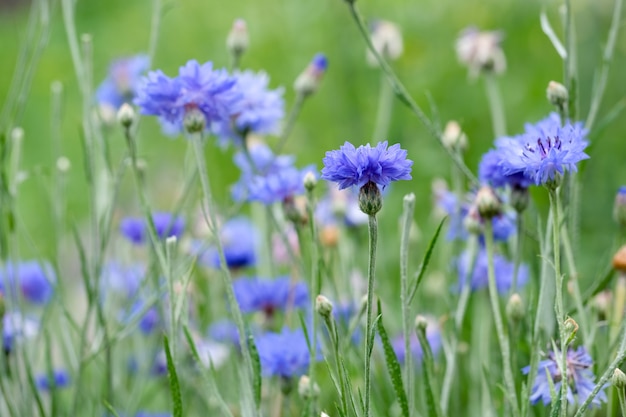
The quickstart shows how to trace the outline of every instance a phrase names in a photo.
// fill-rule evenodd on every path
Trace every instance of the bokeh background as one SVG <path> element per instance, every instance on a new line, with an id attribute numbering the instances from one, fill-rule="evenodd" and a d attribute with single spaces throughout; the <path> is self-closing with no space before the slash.
<path id="1" fill-rule="evenodd" d="M 212 60 L 219 66 L 228 66 L 229 58 L 224 41 L 234 19 L 243 18 L 248 22 L 251 44 L 242 61 L 242 67 L 269 72 L 272 86 L 285 85 L 288 106 L 294 101 L 292 82 L 317 51 L 327 54 L 330 66 L 318 93 L 307 101 L 285 151 L 297 154 L 298 165 L 320 164 L 326 150 L 336 148 L 346 140 L 359 144 L 371 141 L 380 84 L 380 72 L 365 63 L 365 45 L 342 0 L 278 0 L 248 1 L 164 0 L 163 15 L 153 67 L 172 75 L 187 59 Z M 457 0 L 384 0 L 358 2 L 366 18 L 383 18 L 399 24 L 405 40 L 405 54 L 392 64 L 414 98 L 428 111 L 427 93 L 433 97 L 442 124 L 451 119 L 459 120 L 471 143 L 466 157 L 469 168 L 476 169 L 481 154 L 489 148 L 493 137 L 483 80 L 469 80 L 467 70 L 457 62 L 453 45 L 459 32 L 470 24 L 486 30 L 500 29 L 505 33 L 504 48 L 509 69 L 498 80 L 504 101 L 508 133 L 519 132 L 526 121 L 534 122 L 552 111 L 544 96 L 549 80 L 562 80 L 562 62 L 540 27 L 539 14 L 545 9 L 558 34 L 561 30 L 558 11 L 561 2 L 549 1 Z M 32 85 L 17 123 L 25 128 L 23 163 L 31 174 L 20 189 L 19 214 L 32 240 L 22 248 L 23 253 L 47 258 L 55 247 L 47 178 L 54 163 L 51 156 L 51 83 L 58 80 L 63 84 L 62 153 L 72 161 L 68 187 L 68 207 L 71 219 L 81 221 L 87 214 L 88 206 L 79 135 L 81 102 L 58 1 L 51 11 L 49 40 L 33 74 Z M 626 120 L 622 114 L 609 125 L 591 134 L 590 161 L 583 165 L 582 182 L 581 238 L 578 244 L 583 279 L 592 280 L 608 258 L 615 228 L 610 216 L 615 190 L 626 181 Z M 94 85 L 104 78 L 111 59 L 147 51 L 153 2 L 146 0 L 85 0 L 76 2 L 77 32 L 93 35 Z M 424 127 L 401 103 L 396 101 L 388 140 L 401 143 L 415 162 L 412 181 L 393 185 L 382 224 L 396 233 L 395 224 L 404 193 L 414 191 L 418 201 L 416 216 L 418 225 L 429 234 L 428 218 L 432 208 L 430 190 L 432 177 L 450 178 L 451 164 L 440 147 L 429 137 Z M 587 117 L 594 77 L 597 72 L 612 15 L 612 0 L 573 0 L 577 42 L 581 116 Z M 139 151 L 148 164 L 152 199 L 160 209 L 171 209 L 180 186 L 181 166 L 186 146 L 181 139 L 172 140 L 162 136 L 155 119 L 142 122 Z M 20 49 L 27 38 L 28 1 L 0 1 L 0 101 L 7 96 Z M 626 30 L 619 34 L 607 89 L 596 127 L 611 108 L 626 98 Z M 221 205 L 228 204 L 228 188 L 239 176 L 231 160 L 232 151 L 215 148 L 207 153 L 209 170 Z M 137 210 L 131 182 L 123 191 L 121 210 Z M 124 149 L 122 134 L 113 130 L 107 139 L 113 149 Z M 546 200 L 541 189 L 534 193 L 540 206 Z"/>

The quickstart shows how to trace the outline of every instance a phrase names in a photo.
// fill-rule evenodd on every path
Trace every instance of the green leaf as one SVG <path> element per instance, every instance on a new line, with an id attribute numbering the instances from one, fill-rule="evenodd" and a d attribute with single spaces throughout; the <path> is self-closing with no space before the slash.
<path id="1" fill-rule="evenodd" d="M 168 373 L 172 398 L 173 406 L 173 417 L 183 417 L 183 407 L 181 394 L 179 382 L 174 362 L 171 353 L 167 336 L 164 334 L 164 348 L 166 356 Z"/>
<path id="2" fill-rule="evenodd" d="M 259 354 L 255 343 L 252 335 L 248 335 L 248 341 L 252 365 L 253 377 L 253 390 L 255 403 L 257 407 L 260 407 L 261 399 L 262 383 L 261 366 Z"/>
<path id="3" fill-rule="evenodd" d="M 109 412 L 113 414 L 114 417 L 120 417 L 116 410 L 115 410 L 111 404 L 110 404 L 105 400 L 103 400 L 103 403 L 105 407 Z"/>
<path id="4" fill-rule="evenodd" d="M 402 416 L 409 417 L 409 408 L 406 393 L 404 388 L 400 364 L 395 353 L 383 324 L 381 305 L 379 299 L 378 304 L 378 310 L 381 318 L 378 322 L 378 330 L 382 343 L 388 372 L 391 379 L 393 388 L 401 408 Z"/>
<path id="5" fill-rule="evenodd" d="M 439 236 L 444 223 L 447 218 L 448 217 L 444 217 L 439 224 L 437 229 L 435 233 L 431 239 L 428 247 L 424 255 L 417 277 L 415 281 L 409 290 L 409 294 L 408 303 L 411 303 L 424 276 L 426 271 L 435 246 Z"/>

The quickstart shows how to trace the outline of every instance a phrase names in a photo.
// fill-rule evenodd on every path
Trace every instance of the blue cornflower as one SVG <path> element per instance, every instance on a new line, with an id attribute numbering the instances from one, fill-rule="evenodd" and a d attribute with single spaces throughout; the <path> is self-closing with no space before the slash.
<path id="1" fill-rule="evenodd" d="M 494 254 L 493 263 L 494 261 L 494 272 L 497 289 L 501 293 L 507 293 L 511 287 L 513 280 L 514 264 L 498 254 Z M 470 278 L 470 286 L 473 291 L 479 290 L 488 286 L 488 259 L 486 250 L 482 247 L 478 253 L 475 262 L 473 272 Z M 468 275 L 471 261 L 469 252 L 465 251 L 457 260 L 456 265 L 459 277 L 458 289 L 462 289 L 465 283 L 465 277 Z M 529 273 L 528 268 L 525 264 L 521 264 L 518 271 L 517 286 L 523 286 L 528 280 Z"/>
<path id="2" fill-rule="evenodd" d="M 429 319 L 429 324 L 426 329 L 426 338 L 434 355 L 438 354 L 442 346 L 441 335 L 441 330 L 435 319 Z M 399 362 L 403 364 L 406 357 L 406 353 L 403 335 L 398 335 L 392 342 L 392 346 Z M 421 363 L 423 356 L 423 351 L 416 334 L 413 331 L 410 338 L 410 346 L 411 352 L 416 361 L 417 365 Z"/>
<path id="3" fill-rule="evenodd" d="M 618 225 L 622 227 L 626 227 L 626 186 L 621 186 L 616 194 L 614 202 L 613 212 L 613 216 L 615 221 Z"/>
<path id="4" fill-rule="evenodd" d="M 545 184 L 556 179 L 566 171 L 577 171 L 576 163 L 590 157 L 583 151 L 589 143 L 584 139 L 587 133 L 581 122 L 572 123 L 568 121 L 562 127 L 560 118 L 556 113 L 552 113 L 549 117 L 540 121 L 533 125 L 528 123 L 525 127 L 525 134 L 499 144 L 503 157 L 501 164 L 504 175 L 511 175 L 521 173 L 537 185 Z"/>
<path id="5" fill-rule="evenodd" d="M 66 370 L 60 369 L 53 370 L 52 381 L 54 388 L 63 388 L 69 386 L 70 382 L 70 377 Z M 50 391 L 50 380 L 49 375 L 45 374 L 36 375 L 35 381 L 37 388 L 44 391 Z"/>
<path id="6" fill-rule="evenodd" d="M 2 320 L 2 346 L 5 353 L 11 352 L 15 343 L 18 343 L 25 339 L 30 339 L 38 335 L 40 323 L 36 320 L 25 316 L 18 312 L 6 312 Z"/>
<path id="7" fill-rule="evenodd" d="M 221 319 L 211 324 L 208 331 L 210 337 L 214 340 L 218 342 L 227 343 L 239 346 L 239 332 L 237 327 L 235 323 L 230 320 L 225 319 Z"/>
<path id="8" fill-rule="evenodd" d="M 303 194 L 305 191 L 303 183 L 304 177 L 310 172 L 316 174 L 316 170 L 314 166 L 308 166 L 301 170 L 290 166 L 262 175 L 257 175 L 251 178 L 248 184 L 248 201 L 257 201 L 267 205 L 270 205 L 277 202 L 283 202 L 295 196 Z"/>
<path id="9" fill-rule="evenodd" d="M 179 237 L 183 234 L 185 223 L 183 217 L 176 217 L 175 219 L 171 213 L 163 212 L 153 213 L 153 220 L 158 237 L 162 239 L 173 236 Z M 146 242 L 148 235 L 147 225 L 145 219 L 140 217 L 128 217 L 123 219 L 120 224 L 120 231 L 126 238 L 134 244 L 140 245 Z"/>
<path id="10" fill-rule="evenodd" d="M 230 219 L 223 224 L 220 233 L 220 238 L 224 252 L 226 263 L 229 268 L 242 268 L 254 266 L 256 262 L 256 254 L 258 242 L 258 234 L 256 229 L 251 221 L 242 216 Z M 220 268 L 220 263 L 219 254 L 216 247 L 212 246 L 205 250 L 202 250 L 200 242 L 196 242 L 196 248 L 192 248 L 192 252 L 195 252 L 199 256 L 198 260 L 203 264 L 217 269 Z"/>
<path id="11" fill-rule="evenodd" d="M 566 361 L 567 387 L 567 396 L 568 402 L 572 404 L 584 402 L 592 392 L 595 386 L 595 376 L 592 369 L 593 365 L 593 361 L 591 357 L 584 347 L 581 346 L 576 349 L 570 348 L 568 349 Z M 557 362 L 557 358 L 561 356 L 558 350 L 555 352 L 551 350 L 548 354 L 548 359 L 541 361 L 538 366 L 537 375 L 530 396 L 531 403 L 535 404 L 541 400 L 545 406 L 552 402 L 549 378 L 548 373 L 554 386 L 554 390 L 558 393 L 560 389 L 563 378 L 559 370 Z M 591 403 L 592 406 L 600 406 L 602 402 L 607 402 L 607 397 L 603 387 Z M 530 365 L 522 369 L 523 374 L 530 373 Z"/>
<path id="12" fill-rule="evenodd" d="M 26 261 L 15 264 L 8 262 L 0 271 L 0 292 L 11 291 L 4 287 L 6 282 L 11 287 L 16 286 L 20 291 L 24 299 L 34 304 L 46 304 L 50 299 L 54 291 L 53 284 L 57 279 L 51 265 L 45 262 L 41 263 L 33 260 L 34 261 Z"/>
<path id="13" fill-rule="evenodd" d="M 262 372 L 264 376 L 279 376 L 284 378 L 288 378 L 302 375 L 307 371 L 310 361 L 309 351 L 304 332 L 300 329 L 293 331 L 284 328 L 281 333 L 268 332 L 258 337 L 255 341 L 261 364 Z"/>
<path id="14" fill-rule="evenodd" d="M 241 140 L 244 133 L 252 132 L 261 135 L 277 134 L 280 128 L 280 122 L 284 115 L 283 89 L 268 90 L 269 78 L 266 73 L 262 72 L 255 73 L 251 71 L 236 72 L 234 76 L 237 82 L 235 88 L 241 95 L 240 110 L 233 117 L 232 121 L 224 121 L 215 123 L 212 128 L 223 141 L 235 138 Z"/>
<path id="15" fill-rule="evenodd" d="M 105 264 L 103 268 L 100 281 L 103 294 L 110 292 L 118 294 L 124 294 L 126 298 L 131 298 L 138 292 L 146 272 L 145 266 L 140 264 L 123 265 L 114 261 L 112 261 Z"/>
<path id="16" fill-rule="evenodd" d="M 130 322 L 134 320 L 136 316 L 141 314 L 138 326 L 142 333 L 147 335 L 153 332 L 157 327 L 161 326 L 162 323 L 160 315 L 156 306 L 146 309 L 146 305 L 144 299 L 138 299 L 131 307 L 129 311 L 125 315 L 123 321 Z"/>
<path id="17" fill-rule="evenodd" d="M 323 161 L 324 165 L 321 178 L 338 183 L 340 189 L 355 186 L 361 187 L 370 182 L 374 183 L 381 187 L 385 187 L 393 181 L 412 179 L 410 174 L 413 161 L 406 159 L 407 151 L 400 148 L 398 143 L 388 148 L 388 141 L 378 143 L 374 148 L 369 144 L 356 148 L 351 143 L 347 142 L 338 150 L 328 151 Z"/>
<path id="18" fill-rule="evenodd" d="M 211 61 L 200 65 L 196 60 L 190 60 L 184 66 L 180 67 L 178 76 L 172 79 L 159 71 L 150 72 L 144 79 L 134 102 L 139 106 L 143 114 L 158 116 L 169 123 L 182 128 L 185 115 L 192 109 L 196 109 L 204 115 L 206 127 L 215 122 L 226 122 L 241 109 L 241 96 L 235 87 L 236 79 L 230 76 L 225 69 L 215 70 Z"/>
<path id="19" fill-rule="evenodd" d="M 103 105 L 107 105 L 117 109 L 124 103 L 130 103 L 136 95 L 143 75 L 150 68 L 150 60 L 149 56 L 142 54 L 116 60 L 110 65 L 107 76 L 96 91 L 96 99 L 99 104 Z"/>
<path id="20" fill-rule="evenodd" d="M 506 145 L 511 141 L 519 140 L 515 138 L 501 138 L 496 141 L 496 149 L 492 149 L 484 154 L 479 165 L 479 178 L 482 183 L 486 183 L 494 187 L 504 187 L 508 185 L 513 188 L 527 188 L 534 182 L 523 172 L 519 172 L 508 174 L 503 165 L 507 157 L 508 150 Z"/>
<path id="21" fill-rule="evenodd" d="M 283 310 L 289 307 L 294 308 L 305 308 L 308 304 L 308 290 L 306 284 L 302 282 L 293 282 L 288 276 L 275 279 L 261 279 L 257 278 L 251 279 L 242 278 L 234 282 L 233 287 L 237 301 L 243 313 L 250 313 L 260 311 L 264 312 L 268 317 L 278 310 Z"/>

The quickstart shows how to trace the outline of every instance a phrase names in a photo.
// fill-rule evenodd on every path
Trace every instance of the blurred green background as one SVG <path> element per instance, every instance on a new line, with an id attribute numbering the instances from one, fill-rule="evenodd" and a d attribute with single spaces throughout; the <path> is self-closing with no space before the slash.
<path id="1" fill-rule="evenodd" d="M 224 41 L 235 17 L 247 20 L 251 42 L 241 66 L 269 72 L 272 86 L 285 85 L 288 105 L 293 102 L 292 82 L 317 51 L 327 54 L 330 66 L 319 92 L 307 101 L 286 150 L 297 155 L 298 164 L 316 163 L 320 169 L 325 150 L 336 148 L 346 140 L 357 144 L 369 142 L 375 118 L 380 82 L 379 70 L 366 66 L 365 45 L 342 0 L 310 0 L 218 1 L 184 0 L 163 2 L 163 15 L 153 67 L 172 75 L 188 59 L 212 60 L 219 66 L 229 65 Z M 501 29 L 505 32 L 504 49 L 509 69 L 498 81 L 505 102 L 508 133 L 520 132 L 525 121 L 535 122 L 552 110 L 545 98 L 545 87 L 550 80 L 562 81 L 562 62 L 540 27 L 539 14 L 544 8 L 557 32 L 561 33 L 558 11 L 560 2 L 484 0 L 383 0 L 357 2 L 366 18 L 383 18 L 399 24 L 405 39 L 405 54 L 392 65 L 414 98 L 428 111 L 427 92 L 434 98 L 442 124 L 451 119 L 458 120 L 469 137 L 468 166 L 475 169 L 482 153 L 489 148 L 493 139 L 488 105 L 482 80 L 470 80 L 455 56 L 454 43 L 459 31 L 472 24 L 483 30 Z M 25 128 L 24 166 L 33 173 L 20 189 L 19 213 L 35 244 L 22 248 L 31 255 L 50 256 L 53 249 L 52 217 L 46 178 L 52 164 L 50 138 L 50 84 L 57 79 L 64 84 L 62 152 L 72 161 L 69 184 L 68 206 L 71 219 L 84 219 L 88 209 L 79 133 L 81 104 L 59 5 L 56 1 L 50 17 L 50 39 L 37 66 L 22 117 L 15 123 Z M 581 264 L 583 276 L 594 278 L 600 262 L 606 261 L 615 228 L 610 215 L 616 188 L 626 182 L 625 118 L 620 116 L 605 128 L 592 134 L 591 159 L 583 166 L 582 229 L 579 252 L 585 255 Z M 76 2 L 77 32 L 93 35 L 95 86 L 105 77 L 109 62 L 118 57 L 147 51 L 153 2 L 146 0 L 92 0 Z M 396 101 L 388 140 L 401 143 L 415 162 L 412 181 L 394 185 L 389 197 L 386 225 L 394 225 L 403 193 L 414 191 L 418 198 L 417 223 L 430 234 L 431 226 L 423 226 L 431 210 L 430 184 L 433 177 L 450 177 L 450 161 L 420 123 L 402 104 Z M 612 14 L 612 0 L 573 1 L 577 40 L 581 115 L 587 117 L 594 75 L 598 69 Z M 152 197 L 159 209 L 171 209 L 178 191 L 181 167 L 186 146 L 183 139 L 171 140 L 162 136 L 155 120 L 145 120 L 141 127 L 140 154 L 148 163 Z M 29 5 L 24 2 L 0 10 L 0 98 L 4 101 L 12 79 L 18 52 L 25 39 Z M 626 30 L 619 34 L 608 85 L 598 121 L 618 102 L 625 99 Z M 207 153 L 209 169 L 221 204 L 228 203 L 228 186 L 239 177 L 228 152 L 216 148 Z M 131 183 L 124 190 L 122 211 L 135 209 Z M 112 148 L 123 149 L 125 144 L 119 131 L 108 135 Z M 544 193 L 539 189 L 534 195 L 545 201 Z"/>

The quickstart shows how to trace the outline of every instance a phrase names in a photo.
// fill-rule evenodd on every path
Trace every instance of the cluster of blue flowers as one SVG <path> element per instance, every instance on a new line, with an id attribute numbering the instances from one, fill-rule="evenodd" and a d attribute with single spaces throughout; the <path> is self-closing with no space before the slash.
<path id="1" fill-rule="evenodd" d="M 230 269 L 236 269 L 252 267 L 256 264 L 257 257 L 258 233 L 252 222 L 245 217 L 239 216 L 226 221 L 222 226 L 220 230 L 220 239 L 224 253 L 226 264 Z M 202 264 L 211 268 L 220 269 L 220 264 L 219 254 L 215 245 L 210 246 L 205 248 L 201 241 L 197 240 L 192 242 L 191 253 L 198 256 L 198 261 Z"/>
<path id="2" fill-rule="evenodd" d="M 163 212 L 153 213 L 152 219 L 158 238 L 163 239 L 174 236 L 180 238 L 184 231 L 185 223 L 183 217 L 174 217 L 171 213 Z M 136 245 L 141 245 L 147 242 L 149 234 L 147 221 L 141 217 L 125 217 L 120 223 L 120 230 L 123 236 Z"/>

